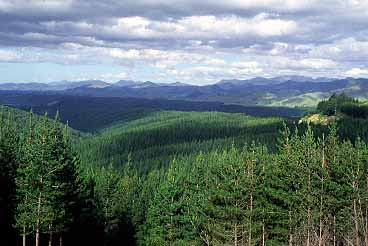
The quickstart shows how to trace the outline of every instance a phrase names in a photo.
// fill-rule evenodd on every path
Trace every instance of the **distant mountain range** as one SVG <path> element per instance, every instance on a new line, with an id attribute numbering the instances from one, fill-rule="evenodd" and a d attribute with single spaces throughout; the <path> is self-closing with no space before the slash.
<path id="1" fill-rule="evenodd" d="M 361 78 L 357 79 L 351 78 L 338 79 L 334 78 L 313 78 L 301 76 L 281 76 L 273 78 L 266 78 L 260 77 L 244 80 L 233 79 L 231 80 L 223 80 L 211 85 L 201 86 L 192 85 L 178 82 L 174 83 L 157 83 L 149 81 L 144 82 L 127 80 L 121 80 L 115 83 L 109 83 L 99 80 L 90 80 L 73 82 L 67 81 L 44 83 L 0 83 L 0 90 L 23 91 L 34 91 L 46 93 L 56 93 L 65 95 L 103 97 L 130 97 L 152 99 L 164 99 L 198 101 L 215 101 L 234 104 L 249 105 L 292 106 L 314 106 L 318 101 L 328 97 L 333 93 L 345 93 L 351 96 L 363 99 L 368 99 L 368 79 Z"/>

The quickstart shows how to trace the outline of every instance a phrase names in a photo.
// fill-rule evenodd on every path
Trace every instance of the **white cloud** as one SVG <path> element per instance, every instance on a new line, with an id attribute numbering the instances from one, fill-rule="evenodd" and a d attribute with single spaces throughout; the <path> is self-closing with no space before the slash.
<path id="1" fill-rule="evenodd" d="M 368 76 L 368 69 L 354 68 L 353 68 L 349 70 L 344 73 L 348 76 L 354 77 L 367 76 Z"/>
<path id="2" fill-rule="evenodd" d="M 367 76 L 366 69 L 368 53 L 368 0 L 241 0 L 213 1 L 179 0 L 173 4 L 172 0 L 127 0 L 123 1 L 107 0 L 0 0 L 0 62 L 49 63 L 64 64 L 69 66 L 91 64 L 109 64 L 138 72 L 133 76 L 159 76 L 164 79 L 213 82 L 225 78 L 233 78 L 259 76 L 269 76 L 288 73 L 316 76 L 320 75 L 333 76 L 343 75 L 352 76 Z M 112 79 L 128 75 L 122 72 L 103 75 Z"/>
<path id="3" fill-rule="evenodd" d="M 360 62 L 366 60 L 366 57 L 368 57 L 368 41 L 360 41 L 355 38 L 345 38 L 347 39 L 338 40 L 332 43 L 319 45 L 314 46 L 309 53 L 310 56 L 324 58 L 332 59 L 342 61 L 353 61 L 355 60 Z"/>
<path id="4" fill-rule="evenodd" d="M 136 36 L 147 37 L 168 37 L 175 36 L 179 38 L 204 38 L 208 39 L 219 38 L 223 35 L 228 38 L 236 36 L 246 35 L 267 36 L 278 36 L 291 33 L 296 30 L 297 25 L 293 20 L 271 19 L 266 15 L 261 14 L 251 18 L 244 18 L 232 15 L 230 16 L 219 17 L 211 15 L 205 16 L 193 16 L 185 17 L 174 22 L 168 22 L 152 21 L 141 18 L 123 18 L 118 21 L 119 23 L 118 27 L 128 31 Z M 126 25 L 121 25 L 122 22 Z"/>
<path id="5" fill-rule="evenodd" d="M 19 55 L 15 52 L 7 50 L 0 50 L 0 62 L 14 62 L 21 61 L 21 56 Z"/>
<path id="6" fill-rule="evenodd" d="M 327 68 L 335 67 L 336 65 L 336 63 L 330 60 L 326 59 L 321 59 L 311 58 L 307 58 L 309 59 L 304 59 L 300 61 L 300 64 L 308 68 L 322 69 Z"/>
<path id="7" fill-rule="evenodd" d="M 87 35 L 111 37 L 123 39 L 136 38 L 148 39 L 152 38 L 157 39 L 179 39 L 195 40 L 197 45 L 202 44 L 202 39 L 226 39 L 238 37 L 243 37 L 247 35 L 265 37 L 279 36 L 291 34 L 297 30 L 297 23 L 292 20 L 288 20 L 277 18 L 262 13 L 252 18 L 245 18 L 234 15 L 222 16 L 206 15 L 185 17 L 173 20 L 153 20 L 143 17 L 138 16 L 117 18 L 112 21 L 112 25 L 99 24 L 95 23 L 91 24 L 84 21 L 76 22 L 65 21 L 58 22 L 52 21 L 40 23 L 47 30 L 53 32 L 57 32 L 64 29 L 76 34 L 83 35 Z"/>

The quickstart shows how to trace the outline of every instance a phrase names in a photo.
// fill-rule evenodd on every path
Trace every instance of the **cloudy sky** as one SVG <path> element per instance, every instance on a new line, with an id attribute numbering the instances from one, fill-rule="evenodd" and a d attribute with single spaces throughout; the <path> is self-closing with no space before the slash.
<path id="1" fill-rule="evenodd" d="M 63 80 L 100 79 L 107 81 L 116 81 L 121 79 L 146 80 L 165 82 L 181 81 L 196 84 L 208 84 L 222 79 L 237 78 L 242 79 L 259 76 L 269 77 L 295 74 L 299 75 L 341 77 L 368 77 L 368 0 L 174 0 L 0 0 L 0 82 L 58 81 Z"/>

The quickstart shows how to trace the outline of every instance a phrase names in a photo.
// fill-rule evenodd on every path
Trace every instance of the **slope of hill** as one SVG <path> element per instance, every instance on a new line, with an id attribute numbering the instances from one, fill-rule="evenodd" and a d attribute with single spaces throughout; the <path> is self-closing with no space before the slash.
<path id="1" fill-rule="evenodd" d="M 264 143 L 270 146 L 276 143 L 276 140 L 283 121 L 281 118 L 274 117 L 264 118 L 248 116 L 241 114 L 235 114 L 215 112 L 192 112 L 162 111 L 148 114 L 144 117 L 133 121 L 117 124 L 102 131 L 98 135 L 85 137 L 77 144 L 77 148 L 81 155 L 83 161 L 86 165 L 97 166 L 106 166 L 111 163 L 116 167 L 122 166 L 127 160 L 129 152 L 135 165 L 143 172 L 164 166 L 176 156 L 191 155 L 218 149 L 219 150 L 230 148 L 233 144 L 239 147 L 252 141 Z"/>
<path id="2" fill-rule="evenodd" d="M 275 100 L 268 105 L 272 106 L 276 106 L 287 107 L 287 106 L 292 107 L 297 107 L 295 106 L 302 107 L 315 107 L 318 102 L 329 97 L 329 93 L 324 92 L 313 92 L 311 93 L 306 93 L 301 95 L 293 96 L 285 99 L 279 100 Z"/>

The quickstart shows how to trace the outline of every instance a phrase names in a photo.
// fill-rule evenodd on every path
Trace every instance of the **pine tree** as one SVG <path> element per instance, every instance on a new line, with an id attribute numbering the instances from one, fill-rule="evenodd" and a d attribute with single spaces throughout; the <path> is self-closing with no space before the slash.
<path id="1" fill-rule="evenodd" d="M 71 211 L 72 205 L 75 201 L 75 192 L 77 191 L 76 176 L 76 168 L 79 159 L 74 157 L 71 151 L 67 133 L 62 130 L 57 118 L 53 121 L 49 120 L 45 114 L 41 124 L 35 124 L 32 113 L 30 117 L 29 129 L 22 147 L 20 155 L 20 164 L 17 170 L 17 176 L 16 180 L 17 184 L 18 203 L 17 210 L 17 227 L 27 233 L 31 232 L 35 232 L 36 246 L 40 245 L 40 235 L 47 232 L 51 235 L 49 244 L 52 244 L 52 238 L 53 232 L 60 233 L 59 241 L 62 243 L 61 233 L 67 229 L 71 222 L 73 216 Z"/>
<path id="2" fill-rule="evenodd" d="M 261 164 L 263 151 L 262 148 L 257 148 L 254 146 L 244 148 L 243 152 L 233 148 L 227 152 L 219 153 L 215 152 L 211 153 L 206 156 L 200 155 L 197 159 L 190 177 L 189 193 L 186 198 L 193 208 L 187 213 L 192 216 L 191 221 L 196 232 L 203 244 L 208 245 L 251 245 L 256 242 L 256 237 L 253 236 L 259 227 L 253 218 L 256 210 L 254 207 L 256 196 L 257 182 L 256 166 Z"/>
<path id="3" fill-rule="evenodd" d="M 16 187 L 15 183 L 16 171 L 18 165 L 17 156 L 19 141 L 19 137 L 16 133 L 12 116 L 9 112 L 6 116 L 5 108 L 1 108 L 0 111 L 0 218 L 0 229 L 2 236 L 0 239 L 0 244 L 5 245 L 12 244 L 14 239 L 14 233 L 11 225 L 14 225 L 14 215 L 16 203 Z"/>
<path id="4" fill-rule="evenodd" d="M 78 189 L 78 185 L 77 181 L 78 177 L 78 167 L 80 163 L 79 157 L 71 150 L 70 135 L 68 125 L 64 125 L 63 129 L 59 121 L 59 116 L 57 112 L 51 131 L 52 158 L 55 159 L 55 169 L 52 181 L 53 187 L 51 200 L 53 212 L 53 222 L 49 225 L 50 243 L 52 243 L 52 236 L 54 232 L 59 234 L 59 244 L 62 244 L 62 233 L 68 230 L 73 220 L 74 215 L 73 213 L 76 205 Z"/>
<path id="5" fill-rule="evenodd" d="M 93 173 L 93 178 L 95 182 L 95 190 L 94 188 L 95 195 L 94 195 L 96 202 L 97 209 L 99 213 L 99 216 L 104 226 L 105 239 L 108 243 L 111 239 L 110 237 L 112 232 L 116 231 L 118 227 L 119 223 L 119 215 L 115 212 L 120 211 L 116 208 L 120 206 L 120 200 L 114 199 L 114 195 L 117 193 L 120 176 L 113 167 L 111 164 L 108 168 L 103 167 Z"/>
<path id="6" fill-rule="evenodd" d="M 172 246 L 187 245 L 196 245 L 195 237 L 194 236 L 195 232 L 190 222 L 190 218 L 186 212 L 188 211 L 187 204 L 184 199 L 184 193 L 187 189 L 183 169 L 180 168 L 174 160 L 171 164 L 164 181 L 156 192 L 153 200 L 147 212 L 147 233 L 145 241 L 145 245 L 168 245 Z"/>
<path id="7" fill-rule="evenodd" d="M 40 240 L 40 233 L 46 230 L 47 226 L 50 224 L 52 215 L 52 210 L 50 202 L 50 192 L 52 189 L 52 183 L 51 181 L 53 173 L 52 165 L 48 162 L 49 156 L 49 150 L 48 121 L 47 116 L 44 117 L 42 125 L 35 127 L 33 124 L 33 116 L 30 117 L 30 131 L 24 144 L 21 155 L 21 164 L 17 171 L 17 192 L 19 197 L 18 212 L 18 227 L 23 228 L 27 225 L 31 225 L 36 234 L 35 238 L 36 240 L 35 246 L 39 246 Z"/>
<path id="8" fill-rule="evenodd" d="M 145 240 L 145 236 L 147 233 L 147 227 L 145 223 L 147 219 L 147 211 L 149 207 L 150 202 L 152 201 L 159 186 L 162 181 L 164 176 L 163 171 L 158 170 L 154 170 L 149 172 L 147 176 L 140 178 L 140 184 L 138 188 L 140 190 L 139 193 L 138 203 L 139 203 L 136 207 L 136 213 L 135 211 L 136 217 L 135 221 L 137 245 L 144 245 Z"/>

